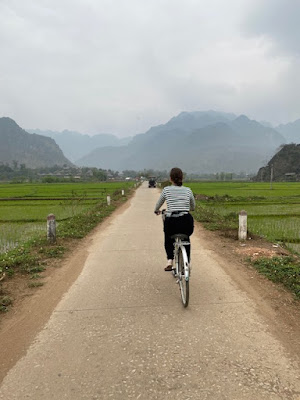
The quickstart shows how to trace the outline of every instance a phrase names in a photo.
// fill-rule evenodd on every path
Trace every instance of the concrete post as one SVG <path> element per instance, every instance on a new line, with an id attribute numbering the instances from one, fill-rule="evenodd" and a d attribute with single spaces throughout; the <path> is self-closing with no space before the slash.
<path id="1" fill-rule="evenodd" d="M 56 224 L 55 215 L 53 214 L 49 214 L 47 217 L 47 240 L 52 243 L 56 241 Z"/>
<path id="2" fill-rule="evenodd" d="M 241 210 L 239 214 L 239 224 L 238 239 L 241 240 L 246 240 L 247 238 L 247 213 L 245 210 Z"/>
<path id="3" fill-rule="evenodd" d="M 122 190 L 122 196 L 124 196 L 124 190 Z"/>
<path id="4" fill-rule="evenodd" d="M 109 206 L 111 203 L 111 198 L 108 194 L 107 199 L 107 205 Z"/>

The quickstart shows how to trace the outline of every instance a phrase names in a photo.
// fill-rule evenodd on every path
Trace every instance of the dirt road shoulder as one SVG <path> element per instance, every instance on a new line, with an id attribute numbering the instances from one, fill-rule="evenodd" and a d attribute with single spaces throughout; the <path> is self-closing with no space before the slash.
<path id="1" fill-rule="evenodd" d="M 209 231 L 203 228 L 198 222 L 196 226 L 197 231 L 207 248 L 211 250 L 224 270 L 242 290 L 248 294 L 257 306 L 257 310 L 267 322 L 269 330 L 281 341 L 291 356 L 300 360 L 300 344 L 299 340 L 300 334 L 300 302 L 286 289 L 282 286 L 271 282 L 265 277 L 257 272 L 246 260 L 249 255 L 257 253 L 275 255 L 275 250 L 272 246 L 272 244 L 260 239 L 252 239 L 247 242 L 240 243 L 240 241 L 220 236 L 218 233 Z M 277 248 L 276 251 L 279 255 L 284 249 Z"/>

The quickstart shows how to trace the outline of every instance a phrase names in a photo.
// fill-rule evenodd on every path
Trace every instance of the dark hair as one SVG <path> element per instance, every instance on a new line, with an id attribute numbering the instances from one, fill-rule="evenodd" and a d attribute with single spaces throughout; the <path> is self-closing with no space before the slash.
<path id="1" fill-rule="evenodd" d="M 174 184 L 178 186 L 182 186 L 183 177 L 183 173 L 181 169 L 179 168 L 172 168 L 170 172 L 170 177 L 174 183 Z"/>

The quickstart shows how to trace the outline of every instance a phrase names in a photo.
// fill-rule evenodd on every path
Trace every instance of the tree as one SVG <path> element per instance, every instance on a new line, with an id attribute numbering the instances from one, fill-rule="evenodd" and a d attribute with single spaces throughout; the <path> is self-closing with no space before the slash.
<path id="1" fill-rule="evenodd" d="M 105 171 L 100 169 L 99 170 L 95 168 L 94 168 L 92 172 L 93 172 L 93 177 L 97 178 L 97 180 L 102 181 L 106 181 L 107 179 L 107 175 Z"/>
<path id="2" fill-rule="evenodd" d="M 13 169 L 16 170 L 18 169 L 18 161 L 14 160 L 12 161 L 13 167 Z"/>

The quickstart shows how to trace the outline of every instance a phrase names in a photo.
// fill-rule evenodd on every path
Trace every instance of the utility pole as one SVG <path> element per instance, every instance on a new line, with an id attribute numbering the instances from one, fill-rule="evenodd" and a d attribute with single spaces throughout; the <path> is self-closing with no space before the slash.
<path id="1" fill-rule="evenodd" d="M 270 182 L 270 189 L 272 190 L 273 175 L 273 163 L 271 166 Z"/>

